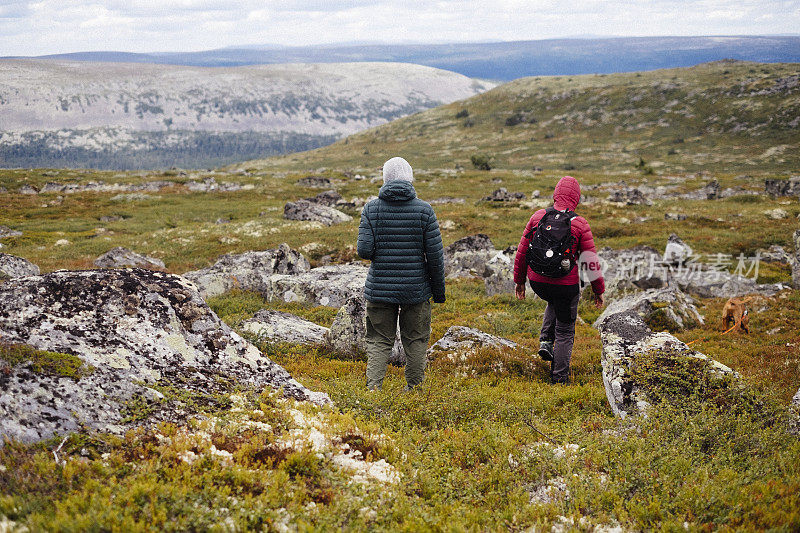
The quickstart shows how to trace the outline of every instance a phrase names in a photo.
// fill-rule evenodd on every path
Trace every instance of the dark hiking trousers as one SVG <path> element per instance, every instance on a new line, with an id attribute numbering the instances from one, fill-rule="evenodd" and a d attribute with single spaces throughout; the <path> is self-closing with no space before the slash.
<path id="1" fill-rule="evenodd" d="M 426 354 L 430 337 L 431 307 L 430 300 L 414 304 L 397 304 L 367 301 L 366 338 L 368 360 L 366 373 L 367 377 L 367 388 L 372 389 L 380 389 L 387 371 L 387 366 L 395 341 L 399 316 L 400 337 L 406 356 L 405 375 L 408 387 L 412 388 L 422 383 L 427 360 Z"/>
<path id="2" fill-rule="evenodd" d="M 553 382 L 567 382 L 569 378 L 569 373 L 575 330 L 575 323 L 577 316 L 577 310 L 580 294 L 579 285 L 556 285 L 547 283 L 530 281 L 531 287 L 537 295 L 548 303 L 545 310 L 540 335 L 540 341 L 554 342 L 554 354 L 551 369 L 551 377 Z"/>

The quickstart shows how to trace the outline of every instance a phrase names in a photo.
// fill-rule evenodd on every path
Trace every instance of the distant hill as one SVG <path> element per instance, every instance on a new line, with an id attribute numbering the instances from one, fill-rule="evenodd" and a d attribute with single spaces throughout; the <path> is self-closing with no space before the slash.
<path id="1" fill-rule="evenodd" d="M 45 57 L 71 60 L 152 63 L 204 66 L 232 66 L 285 63 L 317 63 L 370 61 L 415 63 L 457 72 L 469 77 L 500 80 L 510 80 L 527 76 L 626 72 L 690 66 L 705 62 L 728 59 L 762 62 L 800 62 L 800 36 L 697 36 L 693 37 L 667 37 L 556 39 L 507 42 L 422 45 L 353 45 L 297 47 L 234 47 L 207 51 L 184 53 L 133 54 L 118 52 L 85 52 Z"/>
<path id="2" fill-rule="evenodd" d="M 319 147 L 344 136 L 403 116 L 477 94 L 495 85 L 431 67 L 396 63 L 308 64 L 272 65 L 216 69 L 184 66 L 44 60 L 0 60 L 0 167 L 36 167 L 155 168 L 175 165 L 190 168 L 213 166 L 246 159 Z"/>
<path id="3" fill-rule="evenodd" d="M 609 75 L 532 77 L 516 80 L 474 97 L 391 122 L 314 151 L 247 163 L 255 168 L 375 168 L 394 155 L 404 156 L 415 166 L 434 168 L 472 167 L 472 155 L 488 156 L 496 168 L 572 171 L 648 172 L 723 171 L 800 170 L 800 64 L 761 64 L 723 60 L 694 67 Z"/>

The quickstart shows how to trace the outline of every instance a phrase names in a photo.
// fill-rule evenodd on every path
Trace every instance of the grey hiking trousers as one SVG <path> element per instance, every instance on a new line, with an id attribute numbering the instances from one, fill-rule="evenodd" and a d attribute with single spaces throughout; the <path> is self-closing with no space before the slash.
<path id="1" fill-rule="evenodd" d="M 366 339 L 368 360 L 366 373 L 368 389 L 380 389 L 387 371 L 387 365 L 395 340 L 399 316 L 400 337 L 406 355 L 405 376 L 409 388 L 419 385 L 423 380 L 427 361 L 426 354 L 430 337 L 431 307 L 430 301 L 414 304 L 375 303 L 367 301 Z"/>
<path id="2" fill-rule="evenodd" d="M 555 383 L 568 381 L 575 330 L 575 324 L 580 294 L 578 285 L 557 285 L 538 282 L 531 282 L 531 286 L 536 294 L 548 303 L 544 313 L 540 335 L 540 341 L 546 341 L 553 342 L 553 360 L 551 364 L 551 380 Z"/>

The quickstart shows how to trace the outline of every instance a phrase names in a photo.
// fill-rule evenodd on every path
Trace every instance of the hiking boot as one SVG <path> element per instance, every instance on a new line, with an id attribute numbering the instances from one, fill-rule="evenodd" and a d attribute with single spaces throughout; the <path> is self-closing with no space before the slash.
<path id="1" fill-rule="evenodd" d="M 538 354 L 543 361 L 553 361 L 554 352 L 553 351 L 553 341 L 541 341 L 539 350 Z"/>

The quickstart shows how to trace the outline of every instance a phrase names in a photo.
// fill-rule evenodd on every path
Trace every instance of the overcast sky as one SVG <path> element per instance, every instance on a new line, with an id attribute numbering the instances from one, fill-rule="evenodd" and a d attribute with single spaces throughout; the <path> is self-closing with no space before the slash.
<path id="1" fill-rule="evenodd" d="M 259 0 L 95 0 L 44 0 L 36 2 L 0 0 L 0 55 L 34 55 L 99 50 L 139 52 L 205 50 L 237 45 L 276 44 L 296 46 L 343 42 L 457 42 L 526 40 L 581 36 L 739 35 L 800 33 L 800 0 L 458 0 Z"/>

